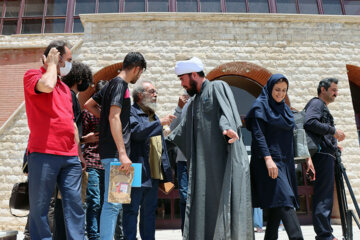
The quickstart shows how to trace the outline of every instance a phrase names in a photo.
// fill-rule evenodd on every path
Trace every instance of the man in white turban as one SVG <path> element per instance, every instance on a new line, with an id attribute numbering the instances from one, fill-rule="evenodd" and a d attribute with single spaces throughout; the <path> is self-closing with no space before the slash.
<path id="1" fill-rule="evenodd" d="M 228 84 L 222 81 L 210 81 L 206 79 L 203 71 L 204 67 L 200 59 L 194 57 L 189 60 L 176 62 L 175 72 L 181 81 L 182 86 L 193 99 L 187 108 L 186 115 L 178 127 L 173 131 L 169 137 L 181 150 L 190 163 L 189 172 L 189 186 L 183 237 L 190 240 L 239 240 L 254 239 L 252 220 L 252 214 L 250 180 L 248 157 L 241 136 L 241 121 L 232 92 Z"/>

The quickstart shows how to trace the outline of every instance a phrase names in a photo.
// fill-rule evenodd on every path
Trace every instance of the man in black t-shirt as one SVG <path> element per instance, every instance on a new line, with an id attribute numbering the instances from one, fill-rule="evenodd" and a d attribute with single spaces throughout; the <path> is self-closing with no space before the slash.
<path id="1" fill-rule="evenodd" d="M 119 158 L 119 152 L 114 138 L 112 134 L 111 123 L 109 120 L 110 113 L 112 108 L 116 107 L 121 109 L 120 119 L 122 128 L 122 137 L 126 152 L 127 155 L 129 155 L 130 145 L 129 138 L 130 140 L 130 129 L 129 125 L 130 111 L 131 104 L 129 91 L 128 87 L 128 83 L 123 79 L 118 76 L 113 79 L 109 81 L 105 87 L 99 92 L 92 97 L 94 101 L 101 105 L 100 121 L 99 138 L 99 153 L 101 159 L 112 158 Z"/>
<path id="2" fill-rule="evenodd" d="M 123 62 L 123 67 L 118 76 L 113 79 L 96 94 L 85 103 L 85 108 L 87 109 L 97 117 L 100 117 L 99 146 L 100 157 L 105 170 L 105 193 L 103 206 L 100 219 L 100 238 L 105 240 L 109 239 L 113 239 L 115 226 L 118 214 L 121 208 L 121 204 L 109 203 L 108 198 L 110 167 L 110 163 L 120 161 L 121 163 L 120 169 L 128 171 L 132 163 L 128 156 L 130 152 L 130 110 L 131 104 L 128 83 L 134 84 L 140 77 L 142 73 L 146 68 L 146 62 L 141 53 L 136 52 L 132 52 L 127 54 Z M 97 108 L 97 104 L 101 105 L 101 111 Z"/>

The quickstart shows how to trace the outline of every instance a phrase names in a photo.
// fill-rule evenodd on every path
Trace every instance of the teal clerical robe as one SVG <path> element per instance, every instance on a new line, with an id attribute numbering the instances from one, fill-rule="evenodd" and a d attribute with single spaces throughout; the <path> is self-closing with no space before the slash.
<path id="1" fill-rule="evenodd" d="M 243 240 L 254 239 L 251 198 L 249 163 L 248 156 L 243 143 L 240 130 L 241 121 L 232 92 L 228 84 L 222 81 L 211 81 L 205 80 L 202 85 L 200 92 L 194 98 L 188 107 L 186 115 L 178 127 L 174 129 L 169 137 L 181 150 L 190 162 L 189 173 L 189 185 L 183 239 L 188 240 Z M 221 133 L 229 128 L 238 133 L 240 139 L 230 145 L 227 138 Z"/>

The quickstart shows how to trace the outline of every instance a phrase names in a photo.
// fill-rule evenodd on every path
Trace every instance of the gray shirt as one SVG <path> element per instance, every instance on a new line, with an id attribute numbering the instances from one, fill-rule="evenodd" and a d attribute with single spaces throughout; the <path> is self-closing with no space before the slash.
<path id="1" fill-rule="evenodd" d="M 184 118 L 186 114 L 188 106 L 192 99 L 193 98 L 190 98 L 183 107 L 184 108 L 180 108 L 178 105 L 176 108 L 174 114 L 176 117 L 172 122 L 170 126 L 171 131 L 177 127 L 181 122 Z M 178 147 L 176 147 L 176 151 L 177 155 L 176 158 L 176 162 L 181 161 L 187 161 L 187 160 L 184 155 Z"/>

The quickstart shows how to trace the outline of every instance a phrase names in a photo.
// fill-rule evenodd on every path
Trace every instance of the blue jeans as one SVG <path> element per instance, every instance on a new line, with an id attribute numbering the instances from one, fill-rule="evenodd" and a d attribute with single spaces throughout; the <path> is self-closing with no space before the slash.
<path id="1" fill-rule="evenodd" d="M 50 240 L 52 239 L 47 216 L 49 210 L 50 200 L 57 184 L 62 196 L 63 210 L 66 229 L 66 235 L 68 240 L 80 240 L 84 239 L 84 234 L 85 214 L 82 206 L 81 195 L 81 178 L 82 168 L 79 160 L 77 156 L 63 156 L 39 153 L 31 153 L 29 156 L 28 168 L 29 166 L 29 190 L 30 212 L 30 235 L 32 240 Z"/>
<path id="2" fill-rule="evenodd" d="M 114 236 L 116 221 L 117 223 L 117 218 L 119 214 L 122 204 L 118 203 L 109 203 L 108 200 L 109 183 L 110 173 L 110 163 L 113 162 L 119 162 L 119 159 L 113 158 L 107 158 L 101 160 L 103 167 L 104 165 L 105 175 L 105 186 L 104 201 L 101 213 L 100 222 L 100 239 L 103 240 L 112 240 Z"/>
<path id="3" fill-rule="evenodd" d="M 257 228 L 262 228 L 263 226 L 263 212 L 261 208 L 253 208 L 253 218 L 254 226 L 255 228 L 259 227 Z"/>
<path id="4" fill-rule="evenodd" d="M 178 187 L 180 199 L 180 204 L 181 224 L 181 228 L 183 232 L 183 230 L 185 215 L 186 204 L 188 188 L 188 179 L 187 166 L 187 162 L 185 161 L 178 161 L 177 164 L 177 169 Z"/>
<path id="5" fill-rule="evenodd" d="M 131 204 L 123 204 L 123 224 L 124 234 L 127 240 L 136 240 L 137 230 L 137 218 L 140 204 L 141 205 L 140 214 L 140 227 L 139 225 L 140 235 L 142 240 L 155 240 L 155 226 L 156 214 L 158 195 L 158 190 L 159 180 L 152 179 L 152 187 L 131 188 Z"/>
<path id="6" fill-rule="evenodd" d="M 91 168 L 87 168 L 88 176 L 88 182 L 86 196 L 86 202 L 87 206 L 86 213 L 86 228 L 88 239 L 91 240 L 100 239 L 99 229 L 101 209 L 103 204 L 104 188 L 104 179 L 105 171 L 102 169 Z"/>

